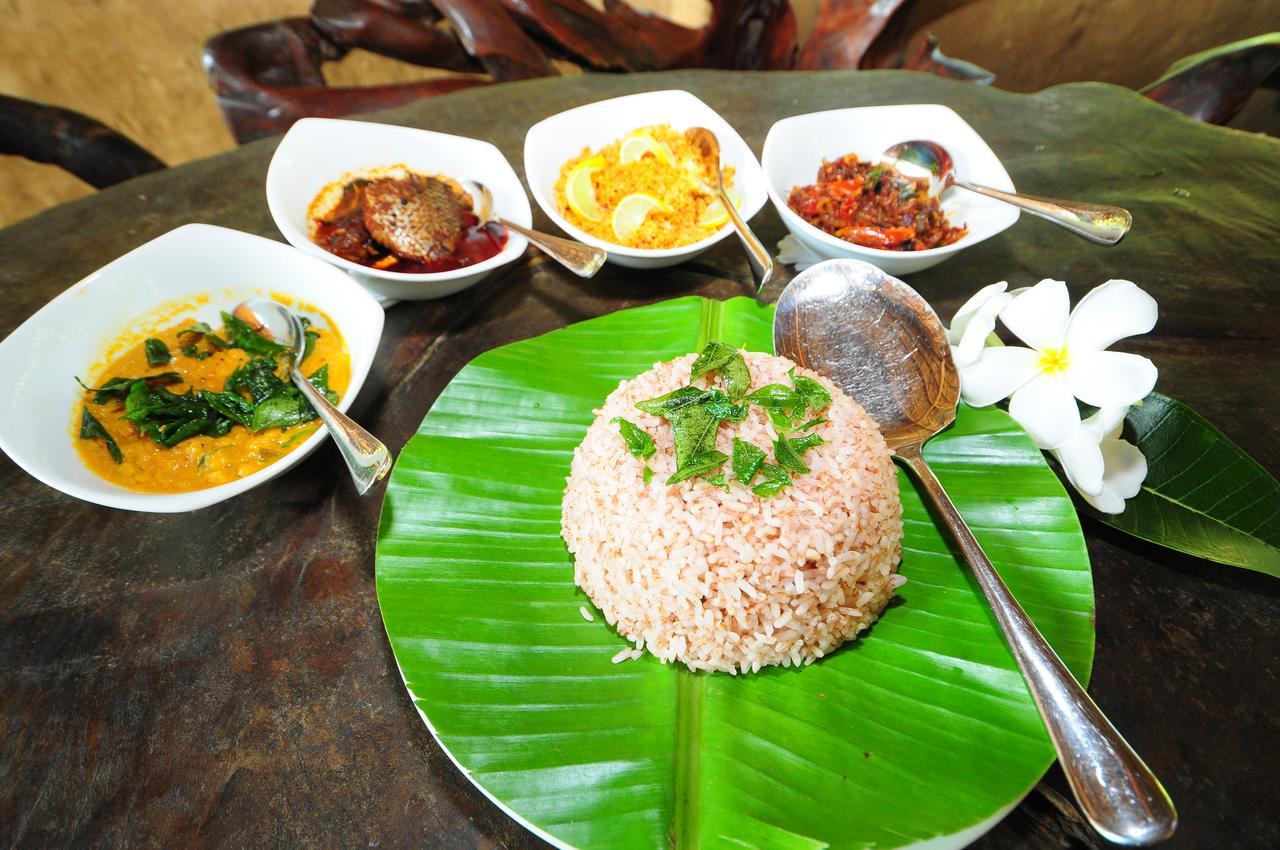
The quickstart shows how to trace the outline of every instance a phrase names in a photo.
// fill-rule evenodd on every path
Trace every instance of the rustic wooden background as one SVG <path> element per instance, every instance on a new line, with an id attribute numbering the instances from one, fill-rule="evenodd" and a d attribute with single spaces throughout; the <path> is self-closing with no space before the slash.
<path id="1" fill-rule="evenodd" d="M 0 5 L 0 92 L 80 110 L 119 129 L 171 165 L 203 157 L 233 147 L 200 67 L 200 44 L 215 33 L 261 21 L 307 14 L 312 0 L 201 0 L 187 4 L 146 0 L 8 0 Z M 1280 28 L 1280 0 L 1203 0 L 1195 4 L 1170 0 L 918 0 L 908 27 L 918 38 L 927 27 L 940 37 L 944 51 L 996 71 L 1000 88 L 1026 92 L 1073 80 L 1102 80 L 1134 88 L 1154 80 L 1174 59 L 1212 46 Z M 93 192 L 86 184 L 52 167 L 0 156 L 0 227 L 54 204 Z M 349 85 L 420 80 L 433 72 L 359 51 L 325 68 L 332 85 Z M 708 16 L 707 0 L 629 0 L 634 7 L 657 12 L 688 26 L 700 26 Z M 802 37 L 811 25 L 818 0 L 793 0 Z M 1273 109 L 1276 97 L 1263 95 L 1257 111 Z M 1247 114 L 1236 125 L 1252 127 Z"/>

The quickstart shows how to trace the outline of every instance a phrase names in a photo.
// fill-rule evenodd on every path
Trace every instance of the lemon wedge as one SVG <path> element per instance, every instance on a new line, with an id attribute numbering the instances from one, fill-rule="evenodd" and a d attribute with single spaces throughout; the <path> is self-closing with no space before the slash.
<path id="1" fill-rule="evenodd" d="M 603 220 L 603 213 L 596 199 L 591 175 L 605 166 L 604 157 L 596 156 L 582 162 L 567 177 L 565 187 L 565 196 L 569 206 L 575 213 L 585 219 L 595 222 Z"/>
<path id="2" fill-rule="evenodd" d="M 647 154 L 651 153 L 666 164 L 673 164 L 674 158 L 670 149 L 664 144 L 658 141 L 650 134 L 643 132 L 636 132 L 625 138 L 619 150 L 619 159 L 621 164 L 626 165 L 640 160 Z"/>
<path id="3" fill-rule="evenodd" d="M 720 199 L 716 198 L 708 206 L 697 221 L 698 227 L 709 228 L 717 228 L 729 221 L 729 215 Z M 735 209 L 740 209 L 742 204 L 742 197 L 736 188 L 727 187 L 725 191 Z"/>
<path id="4" fill-rule="evenodd" d="M 641 193 L 633 193 L 623 198 L 618 204 L 612 216 L 612 225 L 615 235 L 624 242 L 630 239 L 643 224 L 648 215 L 655 210 L 668 210 L 657 198 Z"/>

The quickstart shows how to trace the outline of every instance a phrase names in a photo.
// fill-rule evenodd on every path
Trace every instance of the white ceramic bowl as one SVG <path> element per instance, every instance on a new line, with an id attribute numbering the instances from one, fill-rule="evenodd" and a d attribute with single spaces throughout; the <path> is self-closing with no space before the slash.
<path id="1" fill-rule="evenodd" d="M 345 270 L 382 300 L 422 300 L 446 296 L 480 282 L 488 273 L 519 258 L 526 251 L 527 239 L 511 232 L 502 251 L 481 263 L 451 271 L 423 274 L 413 274 L 375 269 L 337 257 L 312 242 L 308 236 L 307 209 L 320 191 L 348 173 L 381 166 L 403 165 L 414 171 L 482 182 L 491 190 L 495 214 L 522 226 L 532 226 L 531 206 L 516 173 L 499 149 L 487 142 L 425 130 L 367 122 L 307 117 L 296 122 L 282 139 L 270 163 L 266 181 L 268 207 L 279 230 L 292 246 Z"/>
<path id="2" fill-rule="evenodd" d="M 740 135 L 713 109 L 687 91 L 670 90 L 643 93 L 596 102 L 558 113 L 532 126 L 526 136 L 524 150 L 525 175 L 535 200 L 548 217 L 573 238 L 605 250 L 609 261 L 629 268 L 657 268 L 671 266 L 701 254 L 734 231 L 730 222 L 703 240 L 684 247 L 658 250 L 629 248 L 599 239 L 570 224 L 558 211 L 553 190 L 565 162 L 581 154 L 583 147 L 597 149 L 621 138 L 640 127 L 666 123 L 677 131 L 698 125 L 713 130 L 720 144 L 722 164 L 736 169 L 732 184 L 742 193 L 741 216 L 747 221 L 761 209 L 767 198 L 764 177 L 757 159 Z"/>
<path id="3" fill-rule="evenodd" d="M 208 302 L 172 318 L 175 323 L 189 316 L 218 325 L 219 313 L 250 297 L 281 294 L 315 306 L 332 320 L 344 337 L 351 359 L 351 382 L 337 407 L 346 412 L 359 392 L 371 366 L 382 331 L 384 314 L 376 300 L 341 272 L 280 243 L 238 231 L 201 224 L 190 224 L 166 233 L 106 265 L 57 296 L 0 343 L 0 448 L 28 473 L 48 485 L 77 498 L 112 507 L 149 512 L 177 512 L 197 509 L 231 498 L 286 471 L 313 451 L 328 435 L 323 426 L 296 449 L 269 466 L 245 478 L 202 490 L 177 494 L 136 493 L 103 480 L 84 466 L 74 446 L 73 421 L 82 401 L 74 376 L 90 379 L 90 370 L 100 362 L 114 340 L 136 328 L 163 305 L 208 294 Z"/>
<path id="4" fill-rule="evenodd" d="M 917 104 L 851 108 L 807 114 L 780 120 L 771 127 L 764 144 L 762 161 L 770 198 L 790 233 L 805 247 L 823 259 L 850 258 L 864 260 L 895 276 L 927 269 L 1015 224 L 1020 214 L 1015 207 L 956 187 L 943 194 L 941 205 L 952 224 L 969 226 L 969 233 L 951 245 L 919 251 L 890 251 L 859 246 L 834 237 L 805 221 L 788 207 L 787 202 L 792 187 L 814 183 L 821 163 L 854 152 L 860 159 L 874 161 L 893 143 L 918 139 L 938 142 L 950 152 L 959 178 L 1012 192 L 1015 186 L 994 152 L 960 116 L 944 105 Z"/>

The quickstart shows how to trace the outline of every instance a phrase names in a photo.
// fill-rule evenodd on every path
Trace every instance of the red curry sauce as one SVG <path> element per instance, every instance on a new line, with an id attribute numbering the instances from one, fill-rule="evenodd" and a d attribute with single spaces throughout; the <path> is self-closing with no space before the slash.
<path id="1" fill-rule="evenodd" d="M 911 251 L 950 245 L 967 234 L 967 227 L 954 227 L 949 224 L 936 198 L 928 198 L 927 181 L 907 178 L 891 168 L 859 161 L 856 155 L 849 154 L 833 161 L 824 161 L 814 184 L 792 188 L 787 205 L 809 223 L 829 234 L 857 245 L 886 250 Z"/>

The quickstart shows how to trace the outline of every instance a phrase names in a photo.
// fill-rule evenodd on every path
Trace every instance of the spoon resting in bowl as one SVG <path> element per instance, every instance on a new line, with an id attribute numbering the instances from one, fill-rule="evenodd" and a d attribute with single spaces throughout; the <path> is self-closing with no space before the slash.
<path id="1" fill-rule="evenodd" d="M 530 229 L 514 223 L 495 214 L 491 192 L 484 184 L 473 180 L 459 180 L 473 199 L 473 211 L 481 224 L 496 223 L 523 236 L 549 256 L 580 277 L 591 278 L 598 272 L 607 258 L 607 251 L 572 240 L 554 236 Z"/>
<path id="2" fill-rule="evenodd" d="M 762 291 L 772 277 L 774 268 L 772 258 L 742 218 L 725 190 L 718 139 L 711 130 L 701 127 L 690 127 L 685 132 L 686 139 L 700 151 L 705 161 L 711 164 L 716 180 L 714 188 L 732 223 L 746 251 L 749 265 L 758 293 Z"/>
<path id="3" fill-rule="evenodd" d="M 936 197 L 953 185 L 1010 204 L 1036 216 L 1052 222 L 1098 244 L 1113 245 L 1119 242 L 1131 228 L 1132 216 L 1127 210 L 1115 206 L 1053 199 L 1012 193 L 965 181 L 957 177 L 952 157 L 947 150 L 935 142 L 920 140 L 897 143 L 881 153 L 880 164 L 894 169 L 908 178 L 928 180 L 930 197 Z"/>
<path id="4" fill-rule="evenodd" d="M 236 306 L 232 315 L 248 323 L 255 330 L 290 350 L 290 379 L 307 399 L 327 428 L 347 465 L 358 494 L 363 495 L 391 469 L 392 464 L 389 452 L 383 443 L 340 411 L 305 378 L 298 369 L 305 347 L 305 331 L 298 317 L 281 303 L 268 299 L 251 299 Z"/>
<path id="5" fill-rule="evenodd" d="M 826 376 L 859 403 L 880 428 L 897 461 L 914 475 L 963 553 L 1030 690 L 1075 796 L 1088 820 L 1107 840 L 1128 845 L 1148 845 L 1168 838 L 1178 825 L 1174 806 L 1156 777 L 1095 705 L 1015 599 L 923 457 L 923 443 L 954 422 L 961 386 L 943 325 L 929 305 L 912 288 L 867 263 L 846 259 L 821 262 L 796 276 L 783 291 L 776 306 L 773 330 L 775 352 Z"/>

